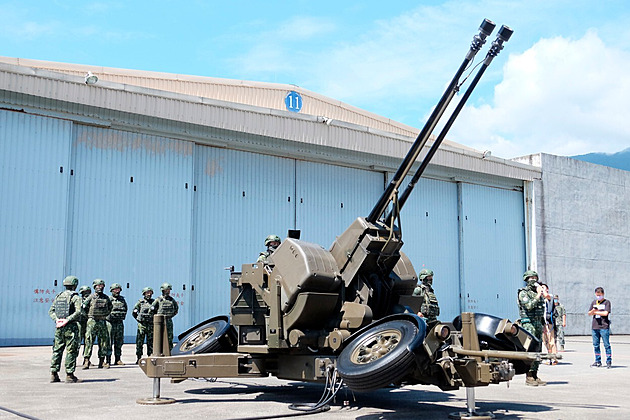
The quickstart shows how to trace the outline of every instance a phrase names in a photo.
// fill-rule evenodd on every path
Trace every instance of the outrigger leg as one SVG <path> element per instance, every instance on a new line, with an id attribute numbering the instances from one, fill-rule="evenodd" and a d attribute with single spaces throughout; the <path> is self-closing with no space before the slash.
<path id="1" fill-rule="evenodd" d="M 467 412 L 454 412 L 449 414 L 449 419 L 458 419 L 462 420 L 473 419 L 477 420 L 484 419 L 493 419 L 496 417 L 490 412 L 477 412 L 475 409 L 475 391 L 474 387 L 466 387 L 466 404 Z"/>
<path id="2" fill-rule="evenodd" d="M 170 348 L 168 342 L 167 332 L 165 326 L 165 320 L 164 315 L 155 315 L 153 319 L 154 334 L 153 339 L 153 354 L 150 356 L 170 356 Z M 171 398 L 165 398 L 160 396 L 160 378 L 156 376 L 153 380 L 153 397 L 137 399 L 136 402 L 143 405 L 166 404 L 170 404 L 176 402 L 176 400 Z"/>

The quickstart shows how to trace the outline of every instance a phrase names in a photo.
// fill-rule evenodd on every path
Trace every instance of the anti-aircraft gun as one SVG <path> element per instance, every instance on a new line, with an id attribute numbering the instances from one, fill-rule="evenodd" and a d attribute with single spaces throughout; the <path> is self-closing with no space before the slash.
<path id="1" fill-rule="evenodd" d="M 178 379 L 211 377 L 274 376 L 284 379 L 307 381 L 323 381 L 335 369 L 349 388 L 356 391 L 368 391 L 394 384 L 434 384 L 445 390 L 486 385 L 510 380 L 515 374 L 525 373 L 533 361 L 541 359 L 540 343 L 531 335 L 508 320 L 482 314 L 463 313 L 452 322 L 439 322 L 428 325 L 417 314 L 421 306 L 420 298 L 412 295 L 418 281 L 411 260 L 401 251 L 403 244 L 398 216 L 411 192 L 486 69 L 512 34 L 510 27 L 502 26 L 474 78 L 425 156 L 405 190 L 399 195 L 401 186 L 453 98 L 463 84 L 460 80 L 496 25 L 486 18 L 475 36 L 464 60 L 400 166 L 369 215 L 357 218 L 334 242 L 329 249 L 291 237 L 283 241 L 266 263 L 244 264 L 241 271 L 231 271 L 231 315 L 212 318 L 181 334 L 171 357 L 166 350 L 140 360 L 140 365 L 148 377 Z"/>

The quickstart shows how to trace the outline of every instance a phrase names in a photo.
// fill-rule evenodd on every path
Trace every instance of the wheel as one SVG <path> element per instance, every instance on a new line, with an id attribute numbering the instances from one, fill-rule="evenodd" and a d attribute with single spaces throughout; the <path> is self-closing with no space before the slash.
<path id="1" fill-rule="evenodd" d="M 219 319 L 212 319 L 204 322 L 195 327 L 186 334 L 173 348 L 171 352 L 172 355 L 179 355 L 208 353 L 233 350 L 236 336 L 233 328 L 226 319 L 221 318 Z"/>
<path id="2" fill-rule="evenodd" d="M 415 358 L 414 350 L 423 340 L 416 340 L 419 331 L 417 326 L 411 321 L 402 319 L 397 319 L 379 324 L 366 330 L 355 338 L 346 346 L 337 359 L 337 369 L 347 386 L 354 391 L 369 391 L 381 388 L 402 379 L 414 364 Z"/>

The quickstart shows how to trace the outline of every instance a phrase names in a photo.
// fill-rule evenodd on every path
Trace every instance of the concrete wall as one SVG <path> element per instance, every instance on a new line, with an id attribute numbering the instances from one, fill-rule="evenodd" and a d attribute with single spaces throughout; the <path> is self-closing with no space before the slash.
<path id="1" fill-rule="evenodd" d="M 542 179 L 534 182 L 536 268 L 543 282 L 548 283 L 553 294 L 558 294 L 567 311 L 567 335 L 590 334 L 591 319 L 586 313 L 590 303 L 594 298 L 594 289 L 599 286 L 605 288 L 605 295 L 612 302 L 611 331 L 617 334 L 630 334 L 630 302 L 625 298 L 630 282 L 630 172 L 553 155 L 539 154 L 517 159 L 523 162 L 542 167 Z"/>

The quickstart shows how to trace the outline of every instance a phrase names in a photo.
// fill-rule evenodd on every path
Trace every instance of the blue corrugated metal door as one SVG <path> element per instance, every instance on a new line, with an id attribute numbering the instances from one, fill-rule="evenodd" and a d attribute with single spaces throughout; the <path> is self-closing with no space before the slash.
<path id="1" fill-rule="evenodd" d="M 296 208 L 296 228 L 302 231 L 301 239 L 309 242 L 316 243 L 328 249 L 338 235 L 344 232 L 357 217 L 367 216 L 383 191 L 384 179 L 383 173 L 318 163 L 298 161 L 296 173 L 296 189 L 297 193 Z"/>
<path id="2" fill-rule="evenodd" d="M 466 310 L 491 314 L 515 319 L 518 313 L 516 301 L 517 290 L 522 284 L 522 273 L 526 268 L 525 250 L 523 192 L 468 184 L 459 184 L 461 188 L 461 228 L 462 272 L 464 288 L 463 304 Z"/>
<path id="3" fill-rule="evenodd" d="M 294 211 L 295 161 L 290 159 L 197 145 L 195 151 L 194 261 L 194 323 L 216 315 L 229 313 L 230 293 L 229 272 L 223 268 L 233 265 L 239 272 L 243 263 L 255 263 L 260 252 L 264 250 L 264 240 L 268 234 L 276 234 L 284 238 L 288 230 L 293 228 Z"/>
<path id="4" fill-rule="evenodd" d="M 77 126 L 73 150 L 74 156 L 74 170 L 72 194 L 72 247 L 69 254 L 69 269 L 80 278 L 82 284 L 91 284 L 94 278 L 105 279 L 107 294 L 111 283 L 118 282 L 124 287 L 122 292 L 131 307 L 140 298 L 142 287 L 149 286 L 154 289 L 156 298 L 160 293 L 160 284 L 168 281 L 173 287 L 171 294 L 179 302 L 180 312 L 174 319 L 175 332 L 190 325 L 190 311 L 191 235 L 193 144 L 161 137 L 93 127 Z M 135 340 L 136 321 L 128 315 L 125 325 L 126 341 Z"/>
<path id="5" fill-rule="evenodd" d="M 450 321 L 460 313 L 459 278 L 459 251 L 457 209 L 457 185 L 452 182 L 421 178 L 407 202 L 401 213 L 403 238 L 404 243 L 403 250 L 409 257 L 418 273 L 425 268 L 434 270 L 434 279 L 433 286 L 440 305 L 440 320 Z"/>
<path id="6" fill-rule="evenodd" d="M 48 311 L 56 294 L 63 290 L 66 213 L 72 124 L 66 121 L 0 110 L 0 197 L 2 213 L 0 220 L 0 297 L 0 345 L 18 345 L 51 343 L 54 332 L 54 325 L 48 316 Z"/>

